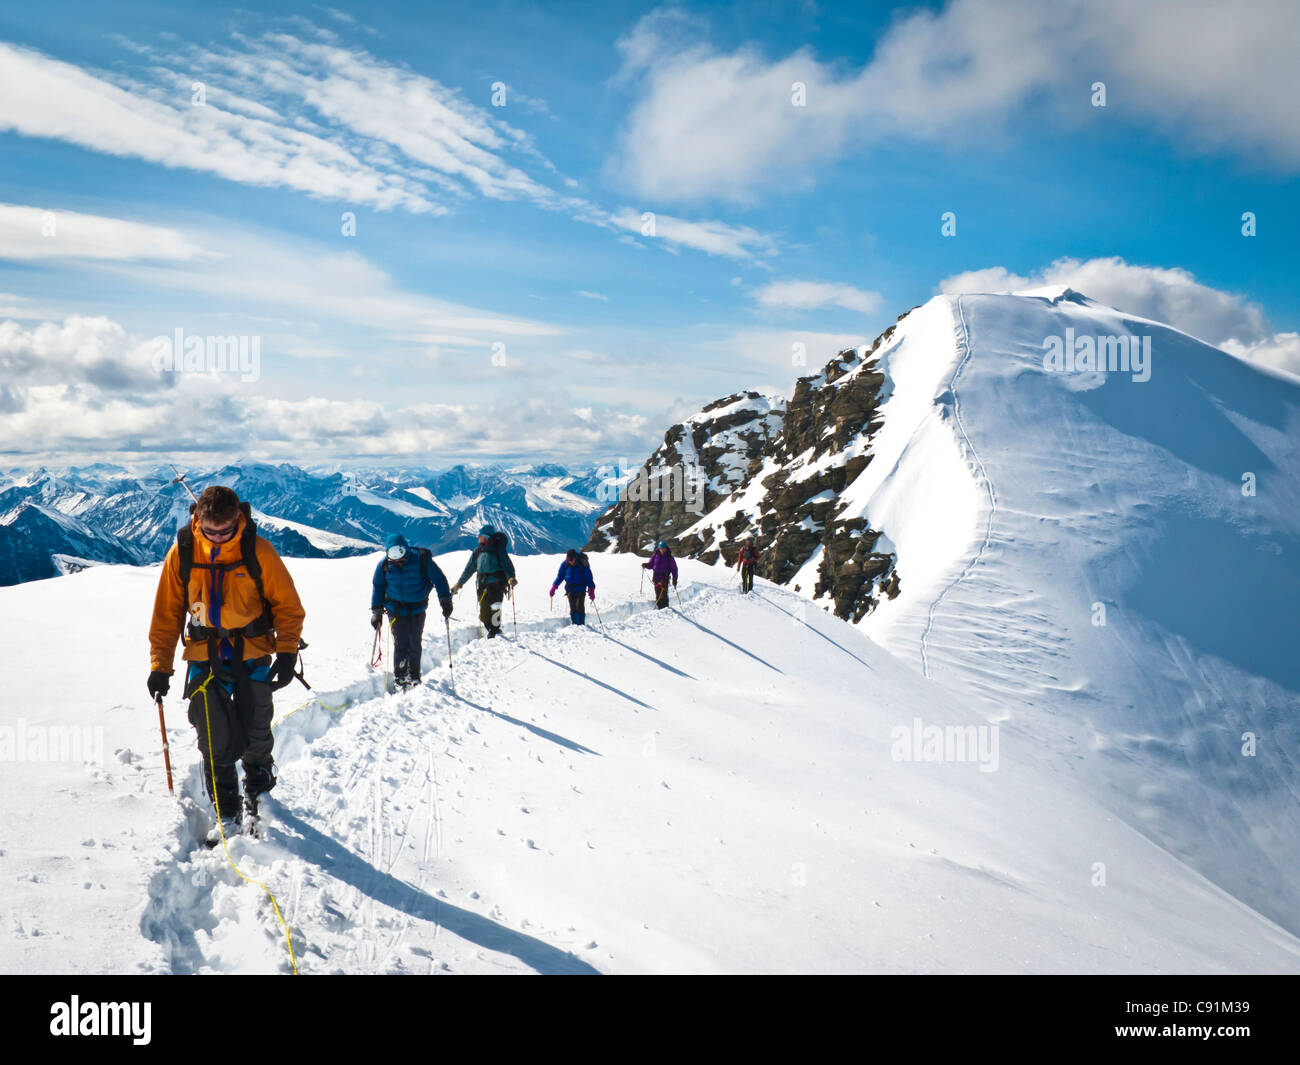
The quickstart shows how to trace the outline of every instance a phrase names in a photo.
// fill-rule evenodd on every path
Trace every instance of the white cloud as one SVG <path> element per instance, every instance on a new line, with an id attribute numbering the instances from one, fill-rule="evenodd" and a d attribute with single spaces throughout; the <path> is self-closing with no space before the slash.
<path id="1" fill-rule="evenodd" d="M 727 54 L 708 44 L 698 23 L 673 11 L 654 11 L 618 42 L 624 63 L 616 83 L 633 85 L 639 94 L 612 165 L 638 192 L 665 201 L 686 202 L 713 197 L 747 203 L 761 187 L 809 186 L 820 168 L 852 147 L 891 137 L 942 139 L 979 137 L 981 126 L 1012 121 L 1032 105 L 1046 101 L 1058 116 L 1077 109 L 1095 79 L 1108 82 L 1110 117 L 1159 127 L 1192 147 L 1235 152 L 1255 162 L 1300 167 L 1300 69 L 1292 53 L 1300 32 L 1300 6 L 1289 0 L 1260 0 L 1246 9 L 1229 10 L 1216 0 L 1061 0 L 952 0 L 939 12 L 923 10 L 899 19 L 878 42 L 871 60 L 855 72 L 817 60 L 807 47 L 773 60 L 749 44 Z M 804 106 L 792 106 L 792 85 L 804 85 Z"/>
<path id="2" fill-rule="evenodd" d="M 570 188 L 577 186 L 539 152 L 528 133 L 501 120 L 490 107 L 473 105 L 460 91 L 401 66 L 379 60 L 362 49 L 343 47 L 308 23 L 302 26 L 310 41 L 281 33 L 252 38 L 236 35 L 234 46 L 216 49 L 187 48 L 171 54 L 122 41 L 151 64 L 135 78 L 90 72 L 32 50 L 0 43 L 0 130 L 60 140 L 103 153 L 213 174 L 246 185 L 290 187 L 315 197 L 376 208 L 442 214 L 470 196 L 525 201 L 622 234 L 642 232 L 639 211 L 611 211 L 554 188 L 525 171 L 529 163 Z M 775 253 L 773 240 L 748 227 L 659 215 L 657 234 L 666 250 L 686 248 L 742 259 Z M 201 71 L 207 104 L 194 107 L 191 96 L 194 71 Z M 512 98 L 526 109 L 545 109 L 545 102 L 517 94 Z"/>
<path id="3" fill-rule="evenodd" d="M 0 204 L 0 259 L 20 261 L 59 258 L 130 260 L 191 260 L 204 255 L 199 246 L 177 230 L 113 218 L 10 204 Z"/>
<path id="4" fill-rule="evenodd" d="M 66 454 L 90 448 L 103 452 L 144 450 L 218 452 L 295 460 L 305 453 L 325 457 L 400 456 L 423 462 L 438 454 L 488 457 L 549 455 L 584 459 L 595 453 L 641 452 L 647 443 L 646 418 L 611 407 L 594 410 L 573 404 L 565 389 L 548 385 L 520 399 L 504 396 L 468 403 L 420 402 L 417 393 L 392 403 L 311 395 L 269 396 L 256 384 L 241 382 L 236 374 L 156 374 L 152 369 L 152 346 L 129 337 L 120 325 L 104 318 L 70 318 L 62 324 L 47 322 L 30 329 L 0 321 L 0 372 L 6 382 L 0 392 L 0 452 Z"/>
<path id="5" fill-rule="evenodd" d="M 814 309 L 830 306 L 836 306 L 865 313 L 871 313 L 878 309 L 882 301 L 880 293 L 858 289 L 848 284 L 807 280 L 794 280 L 770 283 L 753 292 L 754 297 L 760 305 L 768 307 L 785 307 L 795 309 Z"/>
<path id="6" fill-rule="evenodd" d="M 739 226 L 711 220 L 692 221 L 657 212 L 625 208 L 613 213 L 586 211 L 581 219 L 642 236 L 648 241 L 662 241 L 671 248 L 686 247 L 713 255 L 746 260 L 775 255 L 777 247 L 771 238 L 747 226 Z"/>
<path id="7" fill-rule="evenodd" d="M 1234 339 L 1225 340 L 1220 346 L 1226 351 L 1242 359 L 1289 372 L 1300 377 L 1300 333 L 1293 332 L 1277 333 L 1263 340 L 1253 343 L 1243 343 Z"/>
<path id="8" fill-rule="evenodd" d="M 585 290 L 579 290 L 578 295 L 586 299 L 603 302 L 609 302 L 609 297 L 602 293 Z"/>
<path id="9" fill-rule="evenodd" d="M 121 325 L 104 317 L 72 316 L 61 323 L 45 322 L 27 328 L 12 320 L 0 321 L 0 373 L 9 384 L 33 387 L 43 385 L 79 386 L 90 385 L 104 391 L 154 391 L 170 383 L 153 369 L 153 346 L 146 340 L 130 337 Z"/>
<path id="10" fill-rule="evenodd" d="M 53 138 L 111 155 L 143 159 L 167 167 L 204 171 L 245 184 L 286 186 L 323 198 L 339 199 L 384 209 L 398 207 L 417 212 L 438 210 L 420 185 L 399 174 L 384 174 L 360 161 L 350 150 L 323 137 L 294 128 L 222 110 L 214 104 L 192 107 L 189 96 L 172 91 L 169 99 L 155 99 L 141 86 L 122 88 L 108 80 L 31 50 L 0 43 L 0 131 L 11 130 L 27 136 Z"/>
<path id="11" fill-rule="evenodd" d="M 1117 256 L 1084 261 L 1063 257 L 1031 277 L 1017 276 L 999 266 L 960 274 L 940 282 L 940 290 L 946 293 L 969 292 L 1009 292 L 1049 286 L 1068 286 L 1102 303 L 1136 315 L 1164 322 L 1216 346 L 1231 338 L 1251 345 L 1272 336 L 1264 310 L 1239 294 L 1219 290 L 1199 282 L 1185 269 L 1132 265 Z"/>
<path id="12" fill-rule="evenodd" d="M 1104 304 L 1135 315 L 1163 322 L 1244 359 L 1296 372 L 1300 371 L 1300 348 L 1295 333 L 1274 334 L 1264 310 L 1241 294 L 1221 290 L 1201 283 L 1186 269 L 1132 265 L 1117 256 L 1084 261 L 1063 257 L 1032 276 L 1017 275 L 1000 266 L 965 272 L 943 280 L 939 287 L 943 293 L 1013 292 L 1065 285 Z"/>
<path id="13" fill-rule="evenodd" d="M 531 138 L 464 100 L 461 94 L 433 79 L 372 58 L 368 53 L 276 34 L 249 43 L 246 52 L 209 52 L 204 61 L 224 68 L 248 92 L 271 90 L 303 103 L 331 123 L 398 149 L 410 160 L 492 199 L 528 198 L 549 204 L 557 199 L 555 194 L 503 158 L 507 150 L 532 150 Z"/>

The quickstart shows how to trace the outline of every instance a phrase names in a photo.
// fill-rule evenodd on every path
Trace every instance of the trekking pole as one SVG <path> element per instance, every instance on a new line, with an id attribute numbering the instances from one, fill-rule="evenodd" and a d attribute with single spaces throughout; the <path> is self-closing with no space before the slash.
<path id="1" fill-rule="evenodd" d="M 393 616 L 388 625 L 388 642 L 389 660 L 392 660 L 393 639 L 392 634 L 392 630 L 396 620 L 396 615 Z M 389 686 L 389 670 L 386 664 L 384 676 L 384 685 L 386 694 Z"/>
<path id="2" fill-rule="evenodd" d="M 512 606 L 512 618 L 513 632 L 517 639 L 517 618 L 515 604 L 514 586 L 510 585 L 510 599 Z"/>
<path id="3" fill-rule="evenodd" d="M 448 663 L 450 675 L 451 687 L 454 695 L 455 694 L 454 679 L 454 668 L 452 656 L 452 650 L 449 625 L 449 619 L 444 615 L 444 620 L 448 646 Z"/>
<path id="4" fill-rule="evenodd" d="M 162 738 L 162 747 L 169 793 L 174 796 L 174 790 L 169 751 L 169 746 L 165 724 L 162 697 L 157 695 L 155 700 L 159 715 L 160 727 Z"/>
<path id="5" fill-rule="evenodd" d="M 603 632 L 605 631 L 605 627 L 603 624 L 603 619 L 600 614 L 599 609 L 594 600 L 591 600 L 593 608 L 597 614 L 598 620 L 600 623 Z"/>
<path id="6" fill-rule="evenodd" d="M 677 589 L 677 585 L 674 583 L 673 588 L 674 594 L 677 598 L 678 603 L 680 609 L 682 606 L 680 596 Z"/>
<path id="7" fill-rule="evenodd" d="M 376 625 L 374 642 L 372 649 L 370 664 L 371 670 L 379 665 L 382 660 L 381 633 L 381 626 Z"/>
<path id="8" fill-rule="evenodd" d="M 645 571 L 643 566 L 641 572 L 641 577 L 640 594 L 644 594 L 644 581 Z"/>

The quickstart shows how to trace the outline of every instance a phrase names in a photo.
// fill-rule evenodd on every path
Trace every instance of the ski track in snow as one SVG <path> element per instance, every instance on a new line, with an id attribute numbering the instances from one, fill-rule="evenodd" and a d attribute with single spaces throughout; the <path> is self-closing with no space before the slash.
<path id="1" fill-rule="evenodd" d="M 969 576 L 980 563 L 992 539 L 994 521 L 997 511 L 996 491 L 979 455 L 972 443 L 963 421 L 957 382 L 972 356 L 972 347 L 962 304 L 962 296 L 956 296 L 957 320 L 960 330 L 961 357 L 946 390 L 951 394 L 954 418 L 968 452 L 978 469 L 980 480 L 986 489 L 989 502 L 986 526 L 982 542 L 973 557 L 960 573 L 936 597 L 929 606 L 926 623 L 920 643 L 920 654 L 924 676 L 929 679 L 931 675 L 928 653 L 928 643 L 937 611 L 952 590 Z"/>
<path id="2" fill-rule="evenodd" d="M 454 675 L 448 675 L 444 632 L 425 633 L 423 686 L 411 692 L 383 695 L 383 682 L 374 674 L 332 692 L 320 692 L 276 722 L 277 788 L 263 800 L 266 840 L 231 839 L 230 855 L 247 877 L 265 882 L 279 900 L 302 972 L 412 971 L 397 955 L 405 935 L 416 922 L 432 923 L 435 943 L 444 927 L 460 937 L 445 956 L 428 956 L 426 972 L 461 970 L 465 940 L 478 945 L 475 962 L 497 953 L 497 971 L 597 972 L 565 946 L 582 938 L 541 928 L 525 934 L 498 923 L 504 915 L 495 906 L 486 917 L 451 904 L 444 889 L 429 894 L 423 887 L 424 869 L 445 853 L 440 791 L 459 787 L 474 770 L 463 752 L 479 733 L 473 719 L 484 712 L 530 736 L 578 755 L 598 755 L 594 750 L 491 708 L 495 691 L 508 674 L 534 656 L 571 673 L 576 670 L 529 645 L 532 635 L 569 630 L 567 615 L 519 624 L 494 647 L 465 629 L 453 637 Z M 171 973 L 242 971 L 260 965 L 266 971 L 291 972 L 283 932 L 264 893 L 239 879 L 220 846 L 210 850 L 204 842 L 210 810 L 197 763 L 178 785 L 184 816 L 177 828 L 171 856 L 151 877 L 141 932 L 162 947 Z M 413 831 L 423 840 L 414 884 L 394 874 Z M 652 605 L 633 602 L 606 604 L 601 614 L 615 623 L 656 611 Z M 248 925 L 237 950 L 212 937 L 226 918 Z M 687 675 L 602 630 L 593 613 L 589 630 L 683 678 Z M 653 707 L 603 680 L 579 674 L 643 711 Z M 425 772 L 413 784 L 408 772 L 423 754 Z M 513 664 L 499 661 L 506 649 L 525 652 Z M 688 586 L 683 605 L 705 591 Z M 333 876 L 323 877 L 309 870 L 313 863 Z M 440 783 L 438 764 L 451 771 Z M 347 708 L 332 713 L 316 703 Z M 669 611 L 702 629 L 684 613 Z"/>

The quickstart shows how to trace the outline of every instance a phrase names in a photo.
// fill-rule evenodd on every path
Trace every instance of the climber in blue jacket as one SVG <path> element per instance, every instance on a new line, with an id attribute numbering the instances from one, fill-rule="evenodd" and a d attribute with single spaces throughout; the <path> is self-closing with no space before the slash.
<path id="1" fill-rule="evenodd" d="M 386 611 L 389 616 L 393 642 L 394 678 L 398 686 L 405 689 L 419 684 L 421 677 L 421 653 L 423 629 L 430 593 L 436 589 L 443 616 L 448 618 L 454 609 L 446 577 L 433 559 L 430 550 L 410 546 L 400 533 L 387 536 L 385 555 L 374 572 L 371 606 L 371 625 L 377 630 Z"/>
<path id="2" fill-rule="evenodd" d="M 561 582 L 565 583 L 565 591 L 569 602 L 571 623 L 577 625 L 585 625 L 585 607 L 582 599 L 585 593 L 593 603 L 595 598 L 595 584 L 587 555 L 571 548 L 560 566 L 550 592 L 552 598 Z"/>

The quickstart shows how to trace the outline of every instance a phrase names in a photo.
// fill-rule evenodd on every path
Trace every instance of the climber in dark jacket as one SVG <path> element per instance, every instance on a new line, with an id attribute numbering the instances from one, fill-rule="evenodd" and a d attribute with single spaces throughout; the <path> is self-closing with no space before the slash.
<path id="1" fill-rule="evenodd" d="M 739 553 L 737 565 L 740 575 L 742 593 L 747 593 L 753 590 L 754 571 L 760 558 L 760 553 L 756 545 L 755 537 L 750 535 L 745 540 Z"/>
<path id="2" fill-rule="evenodd" d="M 446 578 L 428 550 L 410 546 L 401 534 L 391 534 L 386 541 L 385 558 L 377 565 L 372 582 L 371 625 L 377 630 L 386 611 L 389 617 L 393 641 L 394 678 L 398 686 L 405 689 L 420 683 L 422 637 L 429 597 L 435 588 L 444 617 L 451 616 L 453 605 Z"/>
<path id="3" fill-rule="evenodd" d="M 508 537 L 490 525 L 484 525 L 478 535 L 478 542 L 457 582 L 451 590 L 457 595 L 472 572 L 476 574 L 480 619 L 489 639 L 499 635 L 501 630 L 502 601 L 509 590 L 516 585 L 515 568 L 508 552 Z"/>
<path id="4" fill-rule="evenodd" d="M 560 566 L 549 594 L 552 598 L 561 582 L 565 582 L 565 591 L 569 602 L 571 623 L 577 625 L 585 625 L 585 610 L 583 599 L 585 593 L 594 603 L 595 595 L 595 584 L 587 555 L 571 548 Z"/>
<path id="5" fill-rule="evenodd" d="M 662 609 L 668 606 L 668 583 L 670 579 L 674 588 L 677 586 L 678 574 L 677 564 L 665 541 L 659 541 L 655 552 L 649 561 L 643 564 L 642 568 L 651 570 L 655 596 L 656 609 Z"/>

